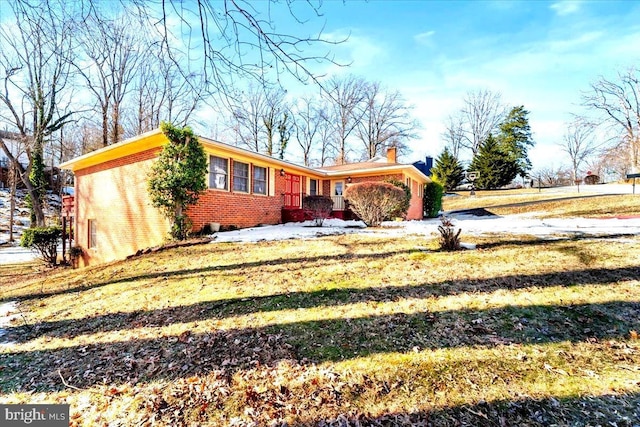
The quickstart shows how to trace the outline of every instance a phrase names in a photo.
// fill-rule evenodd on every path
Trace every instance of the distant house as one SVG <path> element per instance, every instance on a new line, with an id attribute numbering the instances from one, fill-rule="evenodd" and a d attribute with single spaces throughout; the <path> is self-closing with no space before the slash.
<path id="1" fill-rule="evenodd" d="M 344 218 L 348 215 L 342 195 L 345 187 L 352 183 L 384 180 L 393 178 L 404 182 L 411 188 L 412 197 L 407 219 L 422 219 L 422 187 L 430 179 L 413 166 L 397 163 L 395 149 L 389 149 L 387 158 L 377 158 L 366 162 L 319 168 L 305 167 L 199 136 L 209 160 L 208 188 L 188 213 L 196 232 L 212 223 L 242 228 L 265 224 L 274 224 L 303 219 L 303 195 L 328 195 L 334 200 L 334 217 Z M 168 221 L 151 204 L 147 189 L 147 174 L 167 140 L 163 133 L 158 129 L 81 156 L 62 164 L 61 168 L 73 171 L 75 178 L 73 211 L 76 244 L 84 249 L 83 264 L 87 265 L 121 259 L 142 249 L 158 245 L 165 241 L 169 230 Z"/>

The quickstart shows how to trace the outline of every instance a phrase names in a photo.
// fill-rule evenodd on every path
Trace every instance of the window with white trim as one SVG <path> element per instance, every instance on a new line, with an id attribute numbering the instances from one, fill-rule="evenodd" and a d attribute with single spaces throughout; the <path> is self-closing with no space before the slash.
<path id="1" fill-rule="evenodd" d="M 228 159 L 218 157 L 214 156 L 210 156 L 210 166 L 209 183 L 209 187 L 213 189 L 228 190 L 227 182 L 228 184 Z"/>
<path id="2" fill-rule="evenodd" d="M 267 168 L 253 165 L 253 193 L 267 195 Z"/>
<path id="3" fill-rule="evenodd" d="M 313 196 L 318 195 L 318 180 L 314 179 L 310 179 L 309 184 L 309 194 Z"/>
<path id="4" fill-rule="evenodd" d="M 249 193 L 249 164 L 233 161 L 233 190 L 237 192 L 242 192 Z"/>

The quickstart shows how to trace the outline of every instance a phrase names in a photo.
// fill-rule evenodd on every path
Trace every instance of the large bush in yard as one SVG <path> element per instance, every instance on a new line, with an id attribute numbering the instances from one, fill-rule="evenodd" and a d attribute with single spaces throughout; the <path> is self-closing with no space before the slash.
<path id="1" fill-rule="evenodd" d="M 330 216 L 333 209 L 333 202 L 331 198 L 327 196 L 317 195 L 310 195 L 303 198 L 303 205 L 310 214 L 315 222 L 316 226 L 322 226 L 324 220 Z"/>
<path id="2" fill-rule="evenodd" d="M 50 266 L 55 266 L 57 263 L 57 247 L 62 235 L 62 228 L 58 226 L 52 226 L 48 227 L 35 227 L 24 230 L 21 239 L 20 245 L 23 247 L 29 248 L 38 252 L 43 260 Z"/>
<path id="3" fill-rule="evenodd" d="M 161 128 L 169 141 L 163 148 L 159 156 L 158 161 L 154 163 L 149 178 L 148 188 L 153 206 L 159 208 L 162 212 L 171 222 L 171 238 L 178 240 L 184 240 L 189 234 L 191 227 L 186 212 L 187 207 L 197 202 L 200 194 L 206 189 L 207 159 L 204 149 L 190 127 L 179 128 L 163 121 Z"/>
<path id="4" fill-rule="evenodd" d="M 424 185 L 423 201 L 424 215 L 429 218 L 433 218 L 437 217 L 442 207 L 442 198 L 444 191 L 444 186 L 438 182 L 432 181 Z"/>
<path id="5" fill-rule="evenodd" d="M 391 179 L 386 181 L 403 190 L 404 194 L 402 201 L 386 219 L 387 220 L 395 218 L 404 218 L 409 210 L 411 201 L 411 191 L 409 187 L 404 183 L 399 180 L 395 179 Z"/>
<path id="6" fill-rule="evenodd" d="M 391 214 L 403 200 L 405 194 L 403 189 L 386 182 L 364 182 L 347 186 L 344 192 L 344 197 L 349 203 L 350 209 L 354 211 L 362 220 L 368 226 L 379 226 L 384 219 L 390 217 Z"/>

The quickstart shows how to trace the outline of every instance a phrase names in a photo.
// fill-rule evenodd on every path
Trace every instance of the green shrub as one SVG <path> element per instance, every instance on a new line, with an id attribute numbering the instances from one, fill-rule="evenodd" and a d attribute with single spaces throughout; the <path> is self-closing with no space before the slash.
<path id="1" fill-rule="evenodd" d="M 399 180 L 395 179 L 385 181 L 397 187 L 402 189 L 404 192 L 404 197 L 402 201 L 390 215 L 388 218 L 384 218 L 387 220 L 395 218 L 405 218 L 408 211 L 410 207 L 411 199 L 411 191 L 409 187 L 404 183 Z"/>
<path id="2" fill-rule="evenodd" d="M 424 185 L 423 207 L 424 209 L 424 216 L 429 218 L 433 218 L 437 217 L 442 207 L 442 198 L 444 190 L 443 185 L 435 181 L 432 181 Z"/>
<path id="3" fill-rule="evenodd" d="M 57 263 L 57 247 L 60 241 L 62 234 L 62 228 L 59 226 L 52 226 L 50 227 L 36 227 L 27 229 L 23 232 L 20 244 L 23 247 L 29 248 L 38 252 L 43 260 L 50 266 L 55 266 Z"/>
<path id="4" fill-rule="evenodd" d="M 404 191 L 390 183 L 380 182 L 365 182 L 349 185 L 344 192 L 344 197 L 348 202 L 351 210 L 358 215 L 363 222 L 368 226 L 379 226 L 384 219 L 389 217 L 392 212 L 401 204 L 404 196 Z"/>
<path id="5" fill-rule="evenodd" d="M 303 198 L 303 205 L 305 209 L 310 213 L 314 221 L 316 226 L 322 226 L 324 219 L 328 218 L 331 214 L 333 210 L 333 202 L 331 198 L 327 196 L 317 195 L 310 195 Z"/>

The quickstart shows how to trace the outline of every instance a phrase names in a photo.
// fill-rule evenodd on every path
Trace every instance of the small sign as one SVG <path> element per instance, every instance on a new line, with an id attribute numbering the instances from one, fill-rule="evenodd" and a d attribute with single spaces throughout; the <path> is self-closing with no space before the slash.
<path id="1" fill-rule="evenodd" d="M 18 426 L 49 427 L 69 427 L 69 421 L 70 405 L 66 404 L 0 404 L 0 425 L 4 427 Z"/>
<path id="2" fill-rule="evenodd" d="M 626 175 L 627 179 L 636 178 L 640 178 L 640 173 L 634 173 L 632 174 L 628 174 Z"/>

